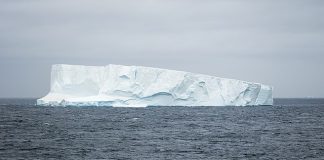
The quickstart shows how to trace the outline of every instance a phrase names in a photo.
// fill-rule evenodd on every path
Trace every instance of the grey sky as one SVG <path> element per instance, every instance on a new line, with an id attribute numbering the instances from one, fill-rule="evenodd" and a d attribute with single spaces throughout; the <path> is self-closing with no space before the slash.
<path id="1" fill-rule="evenodd" d="M 275 86 L 274 97 L 324 97 L 324 1 L 318 0 L 242 0 L 238 1 L 230 0 L 131 0 L 127 1 L 117 0 L 113 1 L 101 0 L 76 1 L 70 0 L 31 0 L 27 1 L 15 0 L 1 0 L 0 5 L 0 97 L 42 97 L 49 91 L 50 71 L 50 65 L 58 63 L 97 65 L 114 64 L 139 65 L 173 69 L 208 74 L 228 78 L 232 78 L 269 84 Z"/>

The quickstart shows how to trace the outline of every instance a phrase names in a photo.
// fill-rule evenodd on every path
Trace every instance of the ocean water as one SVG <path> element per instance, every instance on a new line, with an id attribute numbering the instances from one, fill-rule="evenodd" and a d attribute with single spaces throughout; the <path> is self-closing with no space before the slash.
<path id="1" fill-rule="evenodd" d="M 275 99 L 275 106 L 235 107 L 159 107 L 137 108 L 89 107 L 43 107 L 35 106 L 35 99 L 0 99 L 0 159 L 324 159 L 324 99 Z"/>

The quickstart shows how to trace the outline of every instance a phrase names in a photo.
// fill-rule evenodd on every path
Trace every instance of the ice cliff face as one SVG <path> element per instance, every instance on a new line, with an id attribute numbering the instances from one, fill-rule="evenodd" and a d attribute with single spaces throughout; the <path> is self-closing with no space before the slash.
<path id="1" fill-rule="evenodd" d="M 220 78 L 212 76 L 179 71 L 155 68 L 136 66 L 108 65 L 106 66 L 91 66 L 69 65 L 58 64 L 52 66 L 51 79 L 51 89 L 49 94 L 42 98 L 37 100 L 37 105 L 50 106 L 106 106 L 135 107 L 158 106 L 236 106 L 263 105 L 273 105 L 272 91 L 272 87 L 260 84 L 237 80 Z"/>

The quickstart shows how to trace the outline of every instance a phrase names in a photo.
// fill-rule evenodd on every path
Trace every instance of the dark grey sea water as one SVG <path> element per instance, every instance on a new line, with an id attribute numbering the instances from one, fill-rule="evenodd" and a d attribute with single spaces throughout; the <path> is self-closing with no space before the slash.
<path id="1" fill-rule="evenodd" d="M 87 107 L 41 107 L 35 106 L 35 99 L 0 99 L 0 159 L 324 159 L 324 99 L 275 99 L 275 106 L 237 107 L 159 107 L 135 108 Z"/>

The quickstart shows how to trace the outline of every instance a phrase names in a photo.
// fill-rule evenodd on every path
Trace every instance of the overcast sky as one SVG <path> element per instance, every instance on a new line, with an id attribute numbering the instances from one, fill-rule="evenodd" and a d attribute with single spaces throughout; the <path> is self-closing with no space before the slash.
<path id="1" fill-rule="evenodd" d="M 0 97 L 41 97 L 48 93 L 50 85 L 50 69 L 52 64 L 61 63 L 91 65 L 122 64 L 127 65 L 138 65 L 181 70 L 262 83 L 274 86 L 274 97 L 324 97 L 324 1 L 320 0 L 242 0 L 238 1 L 230 0 L 141 0 L 117 0 L 113 1 L 103 0 L 74 1 L 70 0 L 0 0 Z"/>

